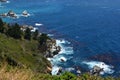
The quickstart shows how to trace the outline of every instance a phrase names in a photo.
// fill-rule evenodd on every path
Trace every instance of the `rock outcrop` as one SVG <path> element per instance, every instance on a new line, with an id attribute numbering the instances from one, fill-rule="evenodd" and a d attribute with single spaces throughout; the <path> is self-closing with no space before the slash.
<path id="1" fill-rule="evenodd" d="M 7 16 L 15 18 L 17 18 L 17 17 L 16 13 L 11 10 L 7 13 Z"/>
<path id="2" fill-rule="evenodd" d="M 90 71 L 92 75 L 95 75 L 96 76 L 101 74 L 99 73 L 103 71 L 103 68 L 101 68 L 98 66 L 94 66 L 92 70 Z"/>
<path id="3" fill-rule="evenodd" d="M 53 57 L 53 56 L 58 54 L 61 50 L 61 47 L 56 45 L 56 40 L 54 39 L 50 39 L 52 40 L 47 40 L 46 45 L 46 49 L 47 49 L 45 53 L 45 57 L 48 58 L 49 57 Z"/>

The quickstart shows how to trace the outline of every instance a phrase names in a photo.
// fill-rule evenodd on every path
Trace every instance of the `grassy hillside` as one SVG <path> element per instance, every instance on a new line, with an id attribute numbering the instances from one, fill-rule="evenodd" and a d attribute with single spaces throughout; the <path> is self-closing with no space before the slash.
<path id="1" fill-rule="evenodd" d="M 9 38 L 5 35 L 4 34 L 0 34 L 0 63 L 6 62 L 7 63 L 12 66 L 18 66 L 24 68 L 29 68 L 33 70 L 35 72 L 40 72 L 44 73 L 42 72 L 46 73 L 47 71 L 47 66 L 51 67 L 50 66 L 50 63 L 41 55 L 43 54 L 38 51 L 38 42 L 33 40 L 29 41 L 25 40 L 20 40 L 14 39 L 10 37 Z"/>
<path id="2" fill-rule="evenodd" d="M 59 76 L 52 76 L 48 74 L 39 73 L 35 73 L 30 69 L 22 69 L 15 67 L 17 68 L 12 68 L 12 66 L 10 70 L 7 69 L 7 65 L 5 64 L 6 65 L 2 65 L 2 67 L 0 69 L 0 80 L 120 80 L 120 78 L 105 77 L 104 78 L 99 76 L 95 76 L 87 74 L 84 74 L 80 76 L 79 77 L 71 73 L 67 72 Z"/>

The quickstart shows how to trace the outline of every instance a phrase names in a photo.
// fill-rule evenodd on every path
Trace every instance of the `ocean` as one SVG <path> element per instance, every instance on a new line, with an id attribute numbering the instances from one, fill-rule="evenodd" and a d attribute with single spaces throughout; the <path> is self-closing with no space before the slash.
<path id="1" fill-rule="evenodd" d="M 114 0 L 116 1 L 110 0 L 34 0 L 22 0 L 24 1 L 18 0 L 11 0 L 6 3 L 0 3 L 0 13 L 9 12 L 7 11 L 12 10 L 15 12 L 19 15 L 19 18 L 15 19 L 9 18 L 3 18 L 3 20 L 9 23 L 16 23 L 16 22 L 23 25 L 26 24 L 36 27 L 42 32 L 48 33 L 51 37 L 53 37 L 57 39 L 57 44 L 61 46 L 62 46 L 62 51 L 57 55 L 53 57 L 55 58 L 49 59 L 53 65 L 53 69 L 52 74 L 55 75 L 59 67 L 62 67 L 64 70 L 73 72 L 73 73 L 77 74 L 76 69 L 78 66 L 82 73 L 90 71 L 93 67 L 93 66 L 97 65 L 104 69 L 104 72 L 101 73 L 101 75 L 105 75 L 118 76 L 120 73 L 120 21 L 120 0 Z M 21 16 L 21 13 L 25 10 L 26 10 L 30 13 L 30 17 L 25 17 Z M 35 25 L 36 23 L 43 24 L 43 26 L 37 26 Z M 62 62 L 61 59 L 65 59 L 65 62 Z"/>

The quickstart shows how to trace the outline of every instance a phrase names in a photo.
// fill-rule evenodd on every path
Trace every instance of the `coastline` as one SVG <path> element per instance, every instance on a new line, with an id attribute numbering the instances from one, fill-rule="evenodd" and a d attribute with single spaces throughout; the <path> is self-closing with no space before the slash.
<path id="1" fill-rule="evenodd" d="M 57 53 L 52 56 L 46 57 L 49 62 L 50 60 L 52 67 L 51 75 L 52 74 L 53 75 L 57 75 L 62 73 L 63 72 L 63 68 L 64 70 L 65 68 L 59 65 L 59 64 L 63 64 L 68 60 L 70 60 L 66 57 L 65 56 L 64 54 L 70 55 L 68 54 L 73 54 L 73 50 L 72 47 L 68 46 L 70 47 L 66 46 L 64 46 L 62 45 L 69 44 L 70 44 L 70 42 L 63 40 L 65 39 L 59 40 L 61 39 L 55 39 L 55 43 L 56 41 L 55 46 L 54 44 L 52 49 L 51 47 L 52 51 L 52 52 L 57 51 L 53 48 L 56 46 L 56 47 L 60 47 L 60 49 Z M 68 51 L 64 48 L 69 48 L 70 51 Z M 68 70 L 66 69 L 66 70 L 64 72 Z M 51 54 L 52 54 L 52 53 L 51 52 Z"/>
<path id="2" fill-rule="evenodd" d="M 58 67 L 59 63 L 63 63 L 64 65 L 64 62 L 61 62 L 60 58 L 65 59 L 63 60 L 67 61 L 66 57 L 65 57 L 61 55 L 64 51 L 64 49 L 62 47 L 63 50 L 59 52 L 59 54 L 52 56 L 54 57 L 50 60 L 53 65 L 53 69 L 56 68 L 58 72 L 59 68 L 61 68 L 59 65 Z M 64 39 L 62 43 L 59 44 L 64 44 L 65 43 Z M 58 59 L 60 60 L 56 60 L 56 58 Z M 89 62 L 85 63 L 88 64 Z M 56 72 L 55 70 L 53 73 L 53 75 L 55 71 Z M 67 54 L 66 52 L 65 54 Z M 56 41 L 57 43 L 57 40 Z M 57 62 L 56 63 L 56 61 L 57 61 Z M 91 63 L 91 65 L 92 65 L 92 64 Z M 94 65 L 95 65 L 95 64 L 94 63 Z M 90 65 L 88 65 L 88 66 L 89 66 Z M 90 69 L 91 69 L 91 68 L 90 67 Z"/>

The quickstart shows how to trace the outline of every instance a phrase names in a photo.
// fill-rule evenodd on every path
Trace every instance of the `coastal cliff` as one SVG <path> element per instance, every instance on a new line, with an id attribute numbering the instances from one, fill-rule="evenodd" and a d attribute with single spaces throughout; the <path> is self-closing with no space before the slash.
<path id="1" fill-rule="evenodd" d="M 51 68 L 52 68 L 51 64 L 44 56 L 44 54 L 40 48 L 37 47 L 41 46 L 38 40 L 33 38 L 35 38 L 35 32 L 33 33 L 29 32 L 29 29 L 23 32 L 24 31 L 21 31 L 19 27 L 21 27 L 18 24 L 14 25 L 10 25 L 6 23 L 4 23 L 1 19 L 0 21 L 0 64 L 4 64 L 4 63 L 8 64 L 8 66 L 24 68 L 29 68 L 33 71 L 35 72 L 46 73 L 51 73 Z M 36 38 L 40 36 L 41 35 L 37 36 L 36 37 Z M 46 44 L 42 45 L 43 46 Z"/>
<path id="2" fill-rule="evenodd" d="M 47 60 L 47 58 L 51 58 L 58 54 L 61 50 L 61 48 L 58 44 L 57 46 L 56 40 L 51 38 L 44 33 L 39 33 L 38 29 L 33 32 L 30 31 L 33 30 L 29 27 L 26 28 L 16 23 L 16 24 L 11 25 L 4 22 L 0 19 L 0 80 L 120 80 L 119 78 L 107 77 L 104 78 L 99 76 L 98 74 L 101 70 L 100 68 L 96 66 L 93 70 L 92 72 L 93 74 L 88 73 L 82 74 L 81 74 L 77 76 L 69 72 L 65 72 L 60 75 L 51 76 L 52 67 L 51 63 Z M 63 61 L 62 59 L 61 61 Z"/>
<path id="3" fill-rule="evenodd" d="M 56 40 L 51 38 L 46 34 L 44 33 L 40 33 L 35 27 L 35 31 L 34 28 L 34 27 L 26 25 L 20 25 L 16 23 L 14 24 L 8 24 L 4 22 L 0 19 L 0 47 L 0 57 L 1 63 L 6 62 L 10 65 L 13 66 L 17 66 L 25 68 L 29 68 L 36 72 L 49 73 L 50 75 L 52 70 L 52 66 L 51 64 L 47 59 L 47 58 L 51 58 L 56 55 L 61 51 L 61 47 L 60 46 L 56 44 Z M 5 62 L 4 60 L 5 58 Z"/>

